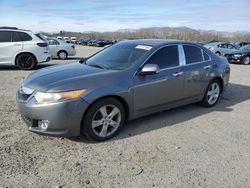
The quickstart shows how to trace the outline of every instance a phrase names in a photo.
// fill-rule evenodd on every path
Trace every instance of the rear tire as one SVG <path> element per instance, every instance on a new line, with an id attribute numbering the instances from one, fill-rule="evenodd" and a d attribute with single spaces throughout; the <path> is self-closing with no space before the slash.
<path id="1" fill-rule="evenodd" d="M 111 138 L 116 135 L 124 123 L 125 121 L 125 111 L 123 105 L 117 99 L 113 98 L 105 98 L 98 101 L 91 106 L 88 110 L 83 118 L 82 125 L 82 133 L 83 133 L 89 138 L 98 141 L 103 141 Z"/>
<path id="2" fill-rule="evenodd" d="M 250 63 L 250 57 L 248 56 L 247 56 L 243 58 L 242 63 L 242 64 L 247 65 L 249 65 Z"/>
<path id="3" fill-rule="evenodd" d="M 221 83 L 216 79 L 214 80 L 212 80 L 209 84 L 207 88 L 202 101 L 201 100 L 201 105 L 205 107 L 211 107 L 215 105 L 218 101 L 219 100 L 222 89 Z"/>
<path id="4" fill-rule="evenodd" d="M 57 54 L 59 59 L 63 60 L 67 59 L 68 54 L 67 53 L 66 51 L 59 51 L 58 54 Z"/>
<path id="5" fill-rule="evenodd" d="M 16 65 L 19 69 L 24 70 L 30 70 L 34 69 L 35 65 L 36 67 L 37 62 L 36 58 L 32 55 L 27 53 L 25 53 L 18 55 L 16 58 Z"/>

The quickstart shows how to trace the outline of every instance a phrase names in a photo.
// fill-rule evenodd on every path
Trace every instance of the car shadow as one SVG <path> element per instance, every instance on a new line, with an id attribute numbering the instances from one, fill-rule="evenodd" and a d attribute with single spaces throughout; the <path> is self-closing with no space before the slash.
<path id="1" fill-rule="evenodd" d="M 11 65 L 8 66 L 8 65 L 4 66 L 0 66 L 0 71 L 21 71 L 18 67 Z M 36 66 L 33 70 L 26 70 L 29 71 L 37 70 L 39 69 L 51 66 L 57 65 L 59 64 L 55 64 L 49 63 L 51 64 L 40 64 Z"/>
<path id="2" fill-rule="evenodd" d="M 203 107 L 197 104 L 192 104 L 160 112 L 147 116 L 131 121 L 125 124 L 121 129 L 118 135 L 111 139 L 106 141 L 112 141 L 126 138 L 139 135 L 145 133 L 159 129 L 170 126 L 174 126 L 181 123 L 185 123 L 187 121 L 198 117 L 204 115 L 214 112 L 223 112 L 227 113 L 234 110 L 233 106 L 240 103 L 250 99 L 250 86 L 241 85 L 231 83 L 221 97 L 218 103 L 214 107 L 208 108 Z M 97 143 L 93 141 L 90 141 L 83 137 L 79 137 L 77 138 L 70 139 L 78 142 L 93 143 Z"/>
<path id="3" fill-rule="evenodd" d="M 57 58 L 51 58 L 54 60 L 58 60 L 62 61 L 69 60 L 79 60 L 83 58 L 84 57 L 66 57 L 68 58 L 64 60 Z"/>

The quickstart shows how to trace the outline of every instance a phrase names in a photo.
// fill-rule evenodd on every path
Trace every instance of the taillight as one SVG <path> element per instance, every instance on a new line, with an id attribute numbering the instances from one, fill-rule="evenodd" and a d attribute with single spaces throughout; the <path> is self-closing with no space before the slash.
<path id="1" fill-rule="evenodd" d="M 40 42 L 36 44 L 40 47 L 47 47 L 49 45 L 45 42 Z"/>
<path id="2" fill-rule="evenodd" d="M 73 48 L 75 48 L 75 45 L 70 46 Z"/>

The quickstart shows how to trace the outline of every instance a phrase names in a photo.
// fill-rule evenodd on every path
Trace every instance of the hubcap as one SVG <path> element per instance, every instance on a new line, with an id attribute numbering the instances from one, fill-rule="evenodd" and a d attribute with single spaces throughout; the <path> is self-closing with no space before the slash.
<path id="1" fill-rule="evenodd" d="M 60 52 L 59 54 L 59 58 L 62 59 L 66 59 L 66 53 L 64 52 Z"/>
<path id="2" fill-rule="evenodd" d="M 121 114 L 120 109 L 113 105 L 106 105 L 102 107 L 95 113 L 95 114 L 92 120 L 92 128 L 95 134 L 101 137 L 106 137 L 110 135 L 116 131 L 120 125 L 121 121 Z"/>
<path id="3" fill-rule="evenodd" d="M 250 57 L 245 57 L 243 63 L 246 64 L 250 64 Z"/>
<path id="4" fill-rule="evenodd" d="M 208 102 L 211 106 L 212 105 L 218 100 L 220 92 L 220 85 L 219 87 L 218 83 L 214 83 L 212 84 L 211 84 L 207 93 Z"/>

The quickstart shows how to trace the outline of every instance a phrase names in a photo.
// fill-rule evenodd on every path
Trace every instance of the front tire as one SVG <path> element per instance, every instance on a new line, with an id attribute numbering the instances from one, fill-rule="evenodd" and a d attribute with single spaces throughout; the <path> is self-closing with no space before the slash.
<path id="1" fill-rule="evenodd" d="M 242 63 L 242 64 L 246 65 L 250 64 L 250 57 L 248 56 L 247 56 L 243 58 Z"/>
<path id="2" fill-rule="evenodd" d="M 35 68 L 33 67 L 35 67 L 37 63 L 36 58 L 32 55 L 27 53 L 23 53 L 23 54 L 18 55 L 16 59 L 16 64 L 19 69 L 24 70 L 31 70 Z"/>
<path id="3" fill-rule="evenodd" d="M 116 135 L 124 123 L 125 121 L 125 111 L 123 105 L 117 100 L 113 98 L 105 98 L 98 101 L 91 106 L 84 117 L 82 126 L 82 130 L 87 137 L 97 141 L 103 141 L 111 138 Z"/>
<path id="4" fill-rule="evenodd" d="M 202 106 L 208 107 L 212 107 L 213 106 L 218 102 L 222 89 L 221 85 L 219 81 L 215 79 L 216 80 L 212 80 L 209 84 L 207 88 L 204 96 L 202 102 L 201 101 Z"/>

